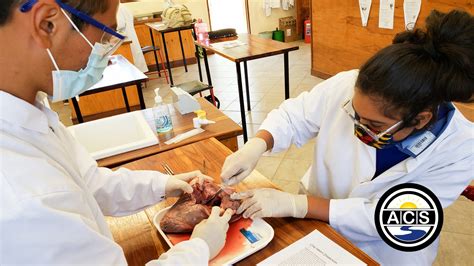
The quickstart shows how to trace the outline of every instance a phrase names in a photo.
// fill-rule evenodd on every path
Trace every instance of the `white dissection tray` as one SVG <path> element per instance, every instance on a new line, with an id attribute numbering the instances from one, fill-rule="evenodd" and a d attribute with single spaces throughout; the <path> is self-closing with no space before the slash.
<path id="1" fill-rule="evenodd" d="M 67 127 L 71 133 L 87 150 L 91 155 L 96 160 L 149 146 L 158 144 L 158 139 L 143 116 L 141 110 L 127 113 Z"/>

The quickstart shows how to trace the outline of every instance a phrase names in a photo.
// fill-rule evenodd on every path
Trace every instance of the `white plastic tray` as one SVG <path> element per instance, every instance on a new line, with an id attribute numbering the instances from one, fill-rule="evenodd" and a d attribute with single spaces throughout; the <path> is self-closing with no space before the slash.
<path id="1" fill-rule="evenodd" d="M 213 259 L 209 263 L 209 265 L 229 265 L 237 262 L 247 257 L 265 247 L 274 237 L 274 230 L 269 224 L 262 219 L 258 218 L 254 220 L 243 218 L 233 223 L 231 223 L 227 234 L 226 243 L 222 251 Z M 171 247 L 180 242 L 189 239 L 190 234 L 167 234 L 162 231 L 160 227 L 160 221 L 166 213 L 171 207 L 169 207 L 162 210 L 155 215 L 153 219 L 154 224 L 160 234 L 169 246 Z"/>
<path id="2" fill-rule="evenodd" d="M 68 129 L 71 133 L 86 149 L 91 155 L 96 160 L 133 150 L 139 149 L 153 145 L 158 144 L 158 139 L 140 111 L 135 111 L 80 124 L 68 127 Z"/>

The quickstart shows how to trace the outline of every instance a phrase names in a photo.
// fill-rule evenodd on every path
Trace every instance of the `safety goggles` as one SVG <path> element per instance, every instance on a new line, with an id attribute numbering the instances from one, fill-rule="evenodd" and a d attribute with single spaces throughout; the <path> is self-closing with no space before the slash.
<path id="1" fill-rule="evenodd" d="M 56 3 L 64 10 L 88 24 L 93 26 L 103 32 L 100 42 L 105 49 L 103 56 L 110 55 L 117 50 L 124 41 L 125 37 L 109 27 L 98 21 L 93 18 L 85 13 L 76 9 L 69 5 L 64 3 L 59 0 L 56 0 Z M 39 1 L 37 0 L 29 0 L 20 6 L 20 11 L 24 13 L 30 11 L 33 6 Z M 78 31 L 82 36 L 82 34 L 75 24 L 67 14 L 65 14 L 67 18 L 71 23 L 77 32 Z M 92 48 L 93 45 L 88 39 L 83 36 Z"/>
<path id="2" fill-rule="evenodd" d="M 387 134 L 393 134 L 397 132 L 391 132 L 395 129 L 401 125 L 402 125 L 403 121 L 403 120 L 400 121 L 396 123 L 387 129 L 381 132 L 375 132 L 365 125 L 360 122 L 360 119 L 354 109 L 352 104 L 352 100 L 348 100 L 342 105 L 342 109 L 349 115 L 349 117 L 353 120 L 354 124 L 367 133 L 371 137 L 376 141 L 377 141 L 382 137 Z M 397 131 L 401 129 L 400 127 Z"/>

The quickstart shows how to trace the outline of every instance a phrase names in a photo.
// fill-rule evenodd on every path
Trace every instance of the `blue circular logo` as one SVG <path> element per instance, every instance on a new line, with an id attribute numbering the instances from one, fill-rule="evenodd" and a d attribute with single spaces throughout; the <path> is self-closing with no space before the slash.
<path id="1" fill-rule="evenodd" d="M 382 239 L 393 248 L 403 251 L 415 251 L 423 249 L 434 241 L 440 233 L 443 222 L 443 211 L 440 203 L 437 197 L 427 188 L 418 184 L 408 183 L 395 186 L 390 189 L 382 196 L 377 204 L 375 214 L 375 224 L 378 232 Z"/>

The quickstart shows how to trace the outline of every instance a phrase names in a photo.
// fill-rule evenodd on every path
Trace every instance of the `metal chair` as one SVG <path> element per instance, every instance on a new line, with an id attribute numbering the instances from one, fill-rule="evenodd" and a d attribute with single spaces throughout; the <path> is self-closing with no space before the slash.
<path id="1" fill-rule="evenodd" d="M 194 81 L 191 81 L 175 85 L 174 86 L 180 88 L 185 91 L 191 95 L 194 95 L 199 93 L 202 98 L 202 92 L 206 90 L 209 90 L 211 98 L 211 101 L 218 109 L 220 106 L 219 102 L 217 98 L 214 94 L 213 86 L 202 82 L 197 80 L 192 80 Z"/>
<path id="2" fill-rule="evenodd" d="M 153 52 L 154 54 L 155 61 L 157 70 L 156 71 L 159 77 L 161 77 L 161 72 L 164 72 L 167 83 L 169 84 L 169 80 L 168 75 L 161 52 L 159 47 L 153 46 L 145 46 L 141 48 L 143 54 L 145 55 L 148 53 Z M 160 67 L 160 62 L 158 61 L 158 57 L 160 58 L 161 64 L 161 70 Z M 144 74 L 149 74 L 155 71 L 150 71 Z M 157 52 L 158 50 L 158 54 Z"/>

